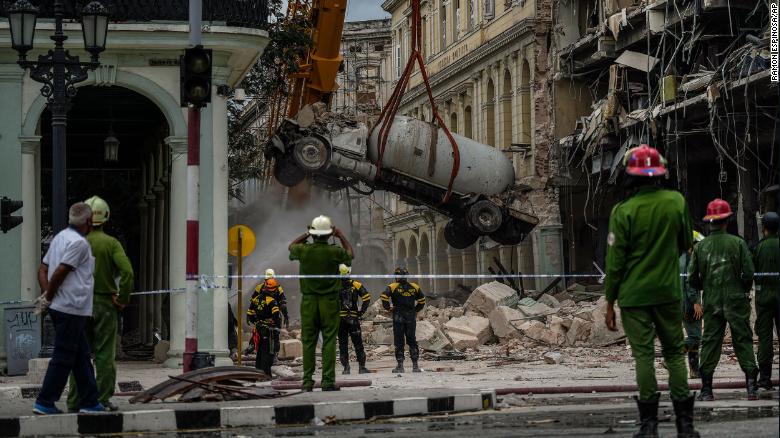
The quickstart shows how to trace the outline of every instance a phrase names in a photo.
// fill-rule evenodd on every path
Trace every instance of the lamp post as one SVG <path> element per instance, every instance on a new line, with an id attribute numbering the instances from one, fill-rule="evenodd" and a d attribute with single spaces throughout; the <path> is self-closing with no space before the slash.
<path id="1" fill-rule="evenodd" d="M 50 38 L 56 43 L 45 55 L 39 55 L 37 61 L 27 61 L 27 52 L 33 49 L 35 27 L 38 11 L 28 0 L 17 0 L 8 10 L 9 23 L 13 48 L 19 53 L 18 64 L 24 69 L 30 69 L 30 78 L 43 84 L 41 94 L 48 100 L 48 107 L 52 115 L 52 136 L 53 140 L 52 159 L 52 226 L 55 233 L 65 228 L 67 224 L 66 136 L 67 112 L 71 100 L 76 94 L 75 84 L 87 80 L 89 70 L 99 67 L 98 55 L 105 50 L 108 22 L 108 11 L 99 1 L 92 1 L 82 9 L 81 21 L 85 50 L 91 54 L 90 62 L 80 62 L 79 57 L 70 55 L 69 51 L 64 48 L 64 43 L 68 38 L 63 31 L 64 5 L 62 0 L 54 0 L 55 32 Z"/>

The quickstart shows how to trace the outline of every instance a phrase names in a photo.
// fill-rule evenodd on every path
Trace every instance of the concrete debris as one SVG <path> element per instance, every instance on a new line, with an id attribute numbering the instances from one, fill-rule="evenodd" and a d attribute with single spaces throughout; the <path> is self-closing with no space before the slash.
<path id="1" fill-rule="evenodd" d="M 458 332 L 447 332 L 448 335 L 452 343 L 453 347 L 459 350 L 474 349 L 479 345 L 479 341 L 476 336 L 471 335 Z"/>
<path id="2" fill-rule="evenodd" d="M 383 312 L 383 308 L 382 305 L 381 300 L 378 299 L 371 303 L 369 307 L 366 311 L 363 316 L 363 321 L 372 321 L 375 317 Z"/>
<path id="3" fill-rule="evenodd" d="M 531 306 L 518 306 L 518 310 L 523 313 L 525 317 L 530 318 L 540 318 L 543 320 L 545 316 L 554 313 L 554 309 L 540 302 L 538 302 Z"/>
<path id="4" fill-rule="evenodd" d="M 166 340 L 160 340 L 154 347 L 154 361 L 158 363 L 164 363 L 168 358 L 168 352 L 170 348 L 170 342 Z"/>
<path id="5" fill-rule="evenodd" d="M 518 299 L 517 293 L 510 287 L 496 281 L 478 286 L 465 302 L 465 309 L 474 311 L 484 316 L 488 316 L 495 308 L 501 305 L 510 307 L 514 307 L 517 303 Z"/>
<path id="6" fill-rule="evenodd" d="M 566 345 L 572 346 L 579 342 L 585 342 L 589 338 L 593 324 L 589 321 L 576 317 L 572 319 L 571 325 L 566 335 Z"/>
<path id="7" fill-rule="evenodd" d="M 544 354 L 543 358 L 546 363 L 549 364 L 559 364 L 563 362 L 563 355 L 559 352 L 547 352 L 549 353 Z"/>
<path id="8" fill-rule="evenodd" d="M 507 306 L 498 306 L 489 316 L 490 324 L 494 334 L 500 339 L 515 338 L 518 336 L 518 328 L 524 321 L 525 315 L 518 310 Z"/>
<path id="9" fill-rule="evenodd" d="M 374 324 L 374 330 L 370 334 L 370 343 L 377 345 L 393 345 L 393 335 L 392 324 Z"/>
<path id="10" fill-rule="evenodd" d="M 548 294 L 542 294 L 537 300 L 537 302 L 544 304 L 554 309 L 560 308 L 561 306 L 559 300 L 552 296 Z"/>
<path id="11" fill-rule="evenodd" d="M 280 340 L 280 350 L 278 354 L 278 359 L 294 359 L 298 357 L 302 357 L 302 344 L 300 340 L 294 339 L 287 340 Z"/>
<path id="12" fill-rule="evenodd" d="M 477 339 L 479 345 L 485 344 L 493 335 L 490 325 L 490 320 L 486 317 L 465 315 L 458 318 L 454 318 L 447 322 L 444 326 L 446 332 L 450 337 L 454 333 L 473 336 Z"/>
<path id="13" fill-rule="evenodd" d="M 593 323 L 588 341 L 591 345 L 598 346 L 606 345 L 616 341 L 621 338 L 625 337 L 625 333 L 623 332 L 622 323 L 619 306 L 615 306 L 615 310 L 618 330 L 613 332 L 607 329 L 605 321 L 605 313 L 606 299 L 602 296 L 596 303 L 596 307 L 592 313 L 592 317 Z"/>
<path id="14" fill-rule="evenodd" d="M 437 352 L 441 351 L 453 347 L 447 337 L 436 327 L 431 322 L 425 321 L 418 321 L 416 328 L 416 338 L 421 349 Z"/>

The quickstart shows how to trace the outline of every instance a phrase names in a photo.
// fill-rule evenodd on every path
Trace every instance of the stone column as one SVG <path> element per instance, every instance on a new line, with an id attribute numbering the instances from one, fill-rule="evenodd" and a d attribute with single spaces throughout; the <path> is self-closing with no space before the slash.
<path id="1" fill-rule="evenodd" d="M 154 257 L 155 268 L 154 277 L 154 289 L 159 290 L 164 288 L 163 279 L 164 252 L 165 248 L 164 241 L 164 237 L 165 231 L 163 226 L 165 221 L 165 188 L 158 179 L 153 188 L 156 200 L 155 217 L 155 234 Z M 153 295 L 154 299 L 154 327 L 162 332 L 163 328 L 162 307 L 164 295 Z M 158 163 L 158 167 L 162 165 Z"/>
<path id="2" fill-rule="evenodd" d="M 537 274 L 559 274 L 563 272 L 563 261 L 562 256 L 563 252 L 562 239 L 562 225 L 558 224 L 547 225 L 539 226 L 537 230 L 533 232 L 534 252 L 535 270 Z M 537 290 L 543 290 L 552 280 L 551 278 L 537 278 L 536 285 Z M 565 288 L 565 282 L 560 285 Z"/>
<path id="3" fill-rule="evenodd" d="M 140 256 L 139 271 L 137 274 L 139 289 L 143 291 L 148 290 L 147 273 L 147 268 L 149 264 L 147 257 L 147 244 L 148 222 L 148 204 L 143 196 L 137 205 L 141 223 L 140 230 L 140 246 L 139 250 Z M 139 332 L 139 341 L 144 342 L 147 338 L 147 321 L 146 316 L 147 300 L 147 296 L 141 296 L 138 298 L 137 313 L 137 325 Z"/>
<path id="4" fill-rule="evenodd" d="M 187 161 L 187 137 L 166 137 L 165 142 L 171 153 L 170 196 L 170 216 L 168 220 L 169 252 L 170 252 L 168 282 L 169 288 L 174 289 L 186 287 L 186 268 L 185 264 L 186 248 L 186 209 L 187 179 L 186 175 Z M 171 344 L 167 360 L 163 366 L 171 368 L 180 368 L 184 346 L 185 313 L 186 307 L 184 293 L 175 293 L 170 295 L 170 340 Z"/>
<path id="5" fill-rule="evenodd" d="M 159 268 L 155 262 L 155 254 L 157 245 L 156 238 L 156 216 L 157 204 L 156 197 L 151 190 L 146 196 L 145 199 L 147 203 L 147 232 L 144 238 L 147 242 L 145 256 L 147 260 L 146 278 L 147 290 L 152 290 L 156 289 L 155 280 L 155 273 Z M 145 298 L 146 325 L 144 342 L 151 343 L 153 338 L 154 329 L 155 329 L 156 295 L 146 295 Z"/>
<path id="6" fill-rule="evenodd" d="M 22 195 L 23 207 L 20 213 L 24 220 L 21 226 L 21 300 L 34 300 L 39 294 L 39 288 L 37 280 L 37 273 L 41 258 L 40 249 L 40 219 L 38 215 L 38 207 L 39 179 L 38 165 L 41 136 L 20 136 L 22 156 Z"/>

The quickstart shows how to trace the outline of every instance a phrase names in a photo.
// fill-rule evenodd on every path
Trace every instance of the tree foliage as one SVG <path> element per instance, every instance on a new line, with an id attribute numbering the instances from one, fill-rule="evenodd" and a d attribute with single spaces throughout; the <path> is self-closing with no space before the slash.
<path id="1" fill-rule="evenodd" d="M 263 150 L 265 146 L 267 127 L 261 123 L 260 133 L 250 128 L 257 119 L 263 120 L 267 115 L 274 100 L 286 96 L 289 75 L 297 71 L 299 62 L 311 48 L 310 25 L 308 14 L 304 12 L 289 17 L 283 8 L 282 0 L 269 0 L 269 23 L 268 27 L 269 41 L 262 55 L 254 65 L 242 84 L 247 96 L 251 100 L 240 102 L 232 98 L 228 100 L 228 135 L 229 139 L 228 158 L 230 184 L 229 190 L 231 198 L 241 199 L 241 184 L 246 180 L 263 178 Z"/>

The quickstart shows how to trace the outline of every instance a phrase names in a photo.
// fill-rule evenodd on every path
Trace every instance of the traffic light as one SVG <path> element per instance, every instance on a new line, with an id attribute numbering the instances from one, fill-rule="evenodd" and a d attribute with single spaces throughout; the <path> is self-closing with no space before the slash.
<path id="1" fill-rule="evenodd" d="M 199 45 L 192 48 L 186 49 L 184 55 L 180 57 L 180 91 L 181 107 L 191 105 L 198 107 L 202 107 L 211 101 L 212 71 L 212 49 L 203 49 L 203 46 Z"/>
<path id="2" fill-rule="evenodd" d="M 10 214 L 22 208 L 24 202 L 12 200 L 6 197 L 2 197 L 0 200 L 0 228 L 4 234 L 6 233 L 23 222 L 23 218 L 19 216 L 13 216 Z"/>

